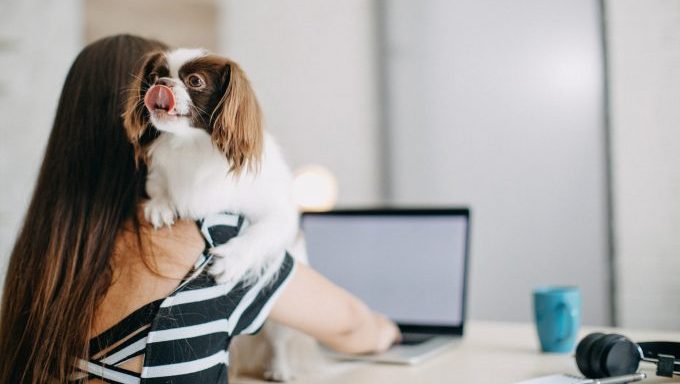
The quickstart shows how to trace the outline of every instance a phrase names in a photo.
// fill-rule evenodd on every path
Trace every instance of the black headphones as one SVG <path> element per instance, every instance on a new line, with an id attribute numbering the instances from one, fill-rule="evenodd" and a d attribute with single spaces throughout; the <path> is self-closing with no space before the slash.
<path id="1" fill-rule="evenodd" d="M 588 378 L 599 378 L 630 374 L 637 372 L 640 361 L 652 362 L 658 365 L 656 374 L 660 376 L 671 377 L 675 374 L 680 375 L 680 342 L 644 342 L 636 344 L 624 336 L 617 334 L 591 333 L 581 340 L 576 349 L 576 362 L 580 371 Z"/>

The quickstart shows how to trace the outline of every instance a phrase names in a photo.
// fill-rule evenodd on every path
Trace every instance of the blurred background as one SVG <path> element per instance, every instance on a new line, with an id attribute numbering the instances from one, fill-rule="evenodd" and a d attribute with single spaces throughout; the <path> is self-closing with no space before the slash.
<path id="1" fill-rule="evenodd" d="M 4 275 L 7 259 L 33 187 L 65 74 L 78 51 L 86 44 L 106 35 L 126 32 L 160 39 L 173 46 L 201 46 L 236 59 L 249 74 L 266 116 L 267 128 L 279 139 L 293 168 L 304 174 L 313 186 L 320 178 L 320 202 L 338 207 L 395 206 L 470 206 L 473 211 L 471 277 L 468 301 L 471 319 L 531 321 L 531 289 L 540 284 L 578 285 L 583 292 L 585 324 L 651 328 L 680 329 L 680 80 L 680 1 L 672 0 L 346 0 L 170 1 L 38 0 L 0 0 L 0 276 Z"/>

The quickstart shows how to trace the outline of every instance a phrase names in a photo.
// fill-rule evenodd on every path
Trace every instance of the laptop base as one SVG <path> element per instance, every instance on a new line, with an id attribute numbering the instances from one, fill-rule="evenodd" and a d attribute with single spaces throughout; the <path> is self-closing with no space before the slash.
<path id="1" fill-rule="evenodd" d="M 440 353 L 449 347 L 456 344 L 461 340 L 461 336 L 444 336 L 438 335 L 420 343 L 405 345 L 395 345 L 385 352 L 378 354 L 352 355 L 348 354 L 344 354 L 326 349 L 326 354 L 333 358 L 341 360 L 367 361 L 379 363 L 409 365 L 413 365 L 418 364 Z"/>

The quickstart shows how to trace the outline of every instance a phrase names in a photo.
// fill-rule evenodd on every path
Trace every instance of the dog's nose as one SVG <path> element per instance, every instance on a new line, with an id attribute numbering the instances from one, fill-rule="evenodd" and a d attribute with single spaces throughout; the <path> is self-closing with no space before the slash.
<path id="1" fill-rule="evenodd" d="M 172 87 L 173 83 L 172 79 L 164 77 L 165 78 L 160 78 L 156 81 L 156 85 L 163 85 L 168 87 Z"/>

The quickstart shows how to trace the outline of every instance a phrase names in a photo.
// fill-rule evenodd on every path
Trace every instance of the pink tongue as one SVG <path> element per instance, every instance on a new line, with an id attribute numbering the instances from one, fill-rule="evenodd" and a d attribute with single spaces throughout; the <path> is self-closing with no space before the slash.
<path id="1" fill-rule="evenodd" d="M 160 85 L 153 85 L 147 92 L 144 98 L 144 103 L 148 110 L 152 111 L 158 109 L 164 110 L 169 113 L 173 111 L 175 104 L 174 94 L 170 88 L 166 86 Z"/>

